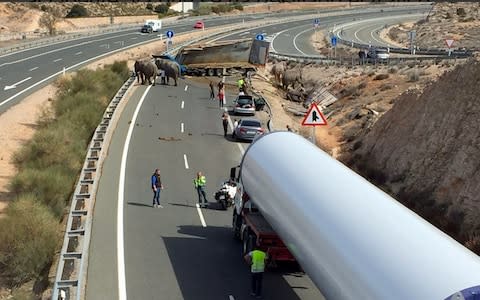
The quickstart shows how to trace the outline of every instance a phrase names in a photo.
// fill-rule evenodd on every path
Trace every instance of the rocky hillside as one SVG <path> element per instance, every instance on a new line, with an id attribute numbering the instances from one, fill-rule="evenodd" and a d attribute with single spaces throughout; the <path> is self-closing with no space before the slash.
<path id="1" fill-rule="evenodd" d="M 382 187 L 396 198 L 438 227 L 480 254 L 480 183 L 480 103 L 477 98 L 480 93 L 480 62 L 471 62 L 457 67 L 452 71 L 445 73 L 438 81 L 427 86 L 422 93 L 407 91 L 396 100 L 394 106 L 380 118 L 362 141 L 358 143 L 353 154 L 344 160 L 363 175 Z"/>
<path id="2" fill-rule="evenodd" d="M 389 37 L 403 45 L 408 45 L 408 31 L 412 30 L 416 30 L 416 44 L 420 49 L 431 48 L 446 48 L 445 39 L 454 39 L 453 48 L 475 48 L 480 49 L 480 2 L 458 2 L 454 3 L 444 2 L 435 3 L 427 19 L 422 20 L 414 24 L 401 24 L 393 26 L 389 31 Z"/>

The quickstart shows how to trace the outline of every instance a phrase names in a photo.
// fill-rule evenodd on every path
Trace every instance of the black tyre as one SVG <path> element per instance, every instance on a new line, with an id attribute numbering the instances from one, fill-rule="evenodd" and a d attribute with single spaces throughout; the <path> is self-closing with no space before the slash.
<path id="1" fill-rule="evenodd" d="M 215 70 L 213 69 L 207 69 L 207 75 L 210 76 L 214 76 L 215 74 Z"/>
<path id="2" fill-rule="evenodd" d="M 222 210 L 226 210 L 227 209 L 227 205 L 226 200 L 220 200 L 220 202 Z"/>

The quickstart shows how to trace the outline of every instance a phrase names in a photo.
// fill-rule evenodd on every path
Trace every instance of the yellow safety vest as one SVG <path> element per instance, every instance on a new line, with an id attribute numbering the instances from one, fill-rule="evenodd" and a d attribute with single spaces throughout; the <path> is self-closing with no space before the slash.
<path id="1" fill-rule="evenodd" d="M 194 185 L 195 187 L 204 186 L 206 184 L 206 180 L 205 176 L 201 176 L 200 178 L 195 178 L 194 181 Z"/>
<path id="2" fill-rule="evenodd" d="M 251 266 L 251 272 L 254 273 L 264 272 L 265 268 L 265 263 L 266 253 L 262 251 L 258 250 L 255 250 L 251 252 L 252 265 Z"/>

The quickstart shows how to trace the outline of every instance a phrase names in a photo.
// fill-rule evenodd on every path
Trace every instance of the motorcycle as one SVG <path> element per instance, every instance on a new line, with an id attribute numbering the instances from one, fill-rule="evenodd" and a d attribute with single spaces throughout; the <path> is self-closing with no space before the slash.
<path id="1" fill-rule="evenodd" d="M 236 192 L 236 183 L 235 183 L 231 181 L 225 181 L 221 186 L 219 190 L 214 194 L 214 197 L 221 206 L 223 210 L 226 210 L 228 207 L 233 206 L 235 194 Z"/>

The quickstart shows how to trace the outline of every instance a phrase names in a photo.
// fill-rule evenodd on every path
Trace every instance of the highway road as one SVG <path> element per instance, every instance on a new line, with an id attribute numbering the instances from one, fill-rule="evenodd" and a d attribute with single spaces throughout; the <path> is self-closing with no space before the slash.
<path id="1" fill-rule="evenodd" d="M 335 32 L 339 35 L 340 38 L 357 43 L 368 44 L 373 46 L 388 47 L 398 47 L 395 45 L 390 44 L 381 39 L 379 33 L 384 28 L 396 24 L 400 24 L 404 22 L 415 22 L 426 17 L 424 13 L 415 13 L 408 15 L 396 16 L 372 18 L 373 19 L 352 22 L 344 24 L 336 28 Z"/>
<path id="2" fill-rule="evenodd" d="M 249 271 L 241 256 L 241 244 L 233 239 L 231 228 L 232 208 L 227 211 L 216 210 L 214 204 L 208 209 L 196 208 L 197 195 L 193 187 L 193 179 L 197 171 L 203 171 L 207 178 L 207 193 L 210 201 L 214 201 L 212 195 L 229 173 L 230 167 L 238 165 L 242 152 L 248 144 L 234 142 L 224 137 L 220 117 L 222 112 L 216 101 L 210 101 L 208 88 L 182 80 L 178 87 L 157 85 L 144 94 L 147 88 L 141 85 L 128 103 L 113 136 L 109 155 L 106 159 L 96 201 L 87 283 L 87 299 L 119 299 L 117 277 L 124 261 L 125 286 L 123 288 L 129 299 L 249 299 Z M 300 273 L 284 273 L 293 270 L 284 268 L 267 274 L 265 278 L 265 299 L 323 299 L 308 277 Z M 165 189 L 161 193 L 162 208 L 153 208 L 149 179 L 156 167 L 160 168 Z M 124 248 L 116 241 L 118 223 L 112 222 L 118 207 L 123 208 Z M 125 185 L 119 184 L 119 176 L 122 166 L 122 155 L 129 126 L 133 127 L 125 164 Z M 141 98 L 144 102 L 139 109 L 137 118 L 132 116 Z M 117 193 L 123 194 L 124 198 L 117 204 Z M 117 255 L 121 256 L 120 268 L 117 267 Z"/>
<path id="3" fill-rule="evenodd" d="M 171 30 L 178 34 L 194 30 L 192 27 L 194 22 L 190 20 L 180 22 L 176 25 L 164 25 L 160 33 L 145 34 L 139 33 L 139 28 L 117 32 L 106 33 L 37 47 L 0 56 L 0 114 L 19 101 L 36 90 L 50 83 L 65 70 L 70 71 L 78 69 L 88 63 L 105 56 L 151 41 L 160 40 L 160 34 L 164 34 L 167 30 Z M 249 15 L 227 18 L 205 18 L 205 28 L 220 26 L 245 21 L 259 20 L 264 15 Z M 276 15 L 280 17 L 298 15 L 290 12 Z"/>
<path id="4" fill-rule="evenodd" d="M 320 24 L 316 30 L 329 30 L 334 28 L 344 28 L 344 37 L 355 42 L 368 44 L 370 40 L 373 45 L 385 45 L 378 35 L 377 31 L 387 24 L 398 24 L 405 21 L 417 20 L 421 18 L 421 12 L 429 10 L 430 6 L 424 6 L 422 9 L 416 8 L 390 10 L 385 9 L 381 13 L 380 8 L 374 12 L 347 14 L 340 16 L 327 16 L 319 19 Z M 262 34 L 266 40 L 271 42 L 270 50 L 277 53 L 310 56 L 315 56 L 319 55 L 312 45 L 311 37 L 315 32 L 315 28 L 313 24 L 313 20 L 298 21 L 261 27 L 261 28 L 234 33 L 221 39 L 222 40 L 252 37 Z"/>
<path id="5" fill-rule="evenodd" d="M 160 39 L 159 34 L 140 34 L 137 28 L 118 32 L 101 34 L 24 50 L 0 56 L 0 109 L 0 114 L 19 101 L 36 90 L 50 83 L 64 71 L 70 71 L 75 70 L 90 62 L 113 53 L 151 41 Z M 269 26 L 250 32 L 245 32 L 230 38 L 254 36 L 258 33 L 263 32 L 273 41 L 272 49 L 293 54 L 316 54 L 308 40 L 309 31 L 313 30 L 312 20 L 301 22 L 289 22 L 276 26 Z M 327 26 L 333 23 L 347 21 L 351 17 L 357 19 L 371 17 L 378 14 L 379 8 L 370 8 L 352 11 L 332 10 L 327 13 L 332 14 L 340 14 L 344 16 L 330 17 L 323 17 L 323 12 L 319 12 L 319 17 L 321 21 L 321 26 Z M 240 22 L 244 20 L 249 21 L 265 18 L 265 14 L 222 18 L 205 18 L 205 24 L 207 28 Z M 175 25 L 164 26 L 161 33 L 171 29 L 177 34 L 192 30 L 193 20 L 184 20 Z M 296 12 L 278 13 L 274 15 L 279 18 L 312 13 L 311 11 L 300 13 Z M 396 14 L 406 10 L 401 7 L 390 9 Z M 421 5 L 422 9 L 426 10 L 429 6 Z M 386 15 L 389 9 L 384 9 Z M 362 13 L 369 10 L 371 13 Z M 408 12 L 413 10 L 408 8 Z"/>
<path id="6" fill-rule="evenodd" d="M 197 171 L 203 171 L 207 177 L 207 191 L 211 202 L 214 192 L 228 175 L 229 168 L 238 164 L 247 144 L 234 142 L 223 137 L 220 118 L 221 112 L 216 103 L 208 100 L 208 89 L 192 82 L 181 80 L 178 87 L 169 86 L 139 87 L 127 105 L 112 138 L 109 154 L 105 161 L 96 199 L 90 249 L 86 299 L 249 299 L 249 272 L 240 255 L 242 245 L 233 240 L 231 229 L 231 211 L 216 210 L 214 204 L 207 209 L 201 209 L 196 206 L 197 197 L 192 182 Z M 265 299 L 323 299 L 322 295 L 307 276 L 290 268 L 282 268 L 265 275 Z M 163 182 L 166 187 L 161 196 L 163 208 L 152 208 L 150 177 L 156 167 L 161 169 Z M 290 23 L 265 27 L 261 31 L 276 33 L 300 26 L 307 26 L 307 21 L 294 26 Z M 230 38 L 246 36 L 255 32 L 251 32 L 230 36 Z M 305 27 L 296 32 L 305 31 Z M 331 23 L 338 21 L 332 18 Z"/>

